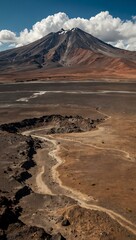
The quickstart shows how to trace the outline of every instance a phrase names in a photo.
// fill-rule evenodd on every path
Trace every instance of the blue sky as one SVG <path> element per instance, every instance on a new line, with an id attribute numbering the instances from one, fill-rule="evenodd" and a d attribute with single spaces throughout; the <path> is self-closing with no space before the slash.
<path id="1" fill-rule="evenodd" d="M 78 27 L 87 32 L 99 38 L 104 41 L 109 43 L 117 47 L 132 50 L 136 50 L 136 0 L 48 0 L 50 1 L 42 0 L 2 0 L 0 6 L 0 51 L 10 48 L 21 46 L 25 45 L 38 39 L 46 35 L 52 31 L 58 31 L 62 27 L 66 29 L 74 27 Z"/>
<path id="2" fill-rule="evenodd" d="M 124 20 L 129 19 L 134 15 L 136 15 L 136 0 L 47 0 L 49 1 L 43 0 L 5 0 L 0 2 L 0 30 L 5 29 L 9 29 L 12 31 L 19 32 L 25 28 L 30 28 L 36 22 L 41 20 L 49 15 L 59 12 L 64 12 L 70 17 L 80 17 L 89 18 L 93 16 L 102 11 L 109 11 L 111 15 L 115 17 L 119 17 Z"/>

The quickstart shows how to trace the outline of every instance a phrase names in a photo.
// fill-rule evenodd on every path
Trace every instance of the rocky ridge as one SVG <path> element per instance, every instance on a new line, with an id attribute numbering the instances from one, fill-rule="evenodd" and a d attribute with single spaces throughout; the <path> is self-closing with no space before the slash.
<path id="1" fill-rule="evenodd" d="M 105 118 L 104 118 L 93 120 L 89 118 L 86 119 L 80 116 L 70 116 L 52 115 L 48 115 L 50 116 L 45 116 L 38 118 L 27 119 L 23 120 L 23 121 L 0 125 L 0 130 L 5 131 L 12 133 L 18 133 L 29 129 L 42 127 L 44 128 L 45 127 L 46 134 L 64 133 L 77 132 L 88 131 L 96 127 L 96 123 L 97 124 L 105 120 Z"/>
<path id="2" fill-rule="evenodd" d="M 0 208 L 1 206 L 0 215 L 0 239 L 10 239 L 8 240 L 17 239 L 23 239 L 24 237 L 27 239 L 47 239 L 61 240 L 65 239 L 59 232 L 57 235 L 51 236 L 50 234 L 46 233 L 44 229 L 38 227 L 25 225 L 19 218 L 22 212 L 22 209 L 19 203 L 22 198 L 32 193 L 32 188 L 25 182 L 32 176 L 29 170 L 36 165 L 35 161 L 33 160 L 33 156 L 38 148 L 41 148 L 41 143 L 39 140 L 24 136 L 20 135 L 21 132 L 27 129 L 35 128 L 40 127 L 48 127 L 46 134 L 62 133 L 67 132 L 78 132 L 90 130 L 95 127 L 95 124 L 101 122 L 102 119 L 93 120 L 89 119 L 84 119 L 83 117 L 77 116 L 74 117 L 72 116 L 51 115 L 49 116 L 44 116 L 39 118 L 27 119 L 20 122 L 5 124 L 0 125 L 0 129 L 3 142 L 5 142 L 7 137 L 9 139 L 7 144 L 12 145 L 21 140 L 23 142 L 23 149 L 16 146 L 17 154 L 13 157 L 9 156 L 11 164 L 4 168 L 4 174 L 10 177 L 7 180 L 11 179 L 16 182 L 17 182 L 17 186 L 14 191 L 10 190 L 5 192 L 5 188 L 0 190 Z M 14 188 L 14 182 L 10 187 Z M 16 161 L 12 162 L 12 159 L 16 159 Z"/>
<path id="3" fill-rule="evenodd" d="M 29 170 L 36 165 L 33 159 L 33 155 L 35 154 L 37 149 L 41 147 L 39 141 L 30 137 L 26 137 L 21 135 L 16 136 L 16 134 L 12 133 L 8 134 L 4 132 L 1 132 L 1 141 L 7 141 L 7 147 L 12 144 L 12 147 L 19 142 L 21 145 L 23 141 L 24 150 L 17 146 L 16 147 L 16 151 L 13 157 L 5 153 L 7 161 L 9 159 L 10 164 L 5 164 L 4 169 L 0 169 L 4 172 L 0 174 L 3 176 L 4 173 L 5 184 L 0 185 L 0 240 L 11 240 L 16 239 L 23 240 L 24 238 L 29 240 L 30 239 L 57 240 L 66 239 L 59 233 L 55 236 L 46 233 L 44 229 L 34 226 L 28 226 L 22 222 L 19 218 L 21 216 L 23 208 L 20 205 L 20 200 L 26 196 L 31 194 L 33 192 L 31 188 L 27 183 L 26 180 L 31 177 Z M 10 187 L 7 186 L 10 185 Z"/>

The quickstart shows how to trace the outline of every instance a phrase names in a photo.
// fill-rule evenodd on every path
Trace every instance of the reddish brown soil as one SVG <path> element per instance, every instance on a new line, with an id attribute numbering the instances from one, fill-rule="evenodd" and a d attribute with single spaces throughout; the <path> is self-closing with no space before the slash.
<path id="1" fill-rule="evenodd" d="M 135 69 L 127 68 L 120 66 L 120 68 L 114 70 L 114 67 L 111 66 L 111 68 L 103 69 L 94 67 L 94 68 L 87 67 L 83 67 L 79 66 L 81 67 L 71 68 L 62 68 L 43 70 L 23 71 L 11 73 L 11 72 L 2 74 L 2 72 L 1 71 L 0 78 L 0 82 L 14 82 L 35 81 L 39 81 L 37 80 L 48 81 L 66 80 L 70 80 L 81 81 L 87 80 L 108 81 L 117 81 L 117 82 L 121 81 L 125 81 L 127 82 L 128 80 L 133 81 L 135 82 L 136 78 L 136 71 Z"/>
<path id="2" fill-rule="evenodd" d="M 6 230 L 1 229 L 1 236 L 5 234 L 8 239 L 20 239 L 25 238 L 44 239 L 40 236 L 48 235 L 49 239 L 64 239 L 62 236 L 69 240 L 77 239 L 82 240 L 86 239 L 93 240 L 135 240 L 136 211 L 135 202 L 136 195 L 135 182 L 135 176 L 136 172 L 135 163 L 136 159 L 135 144 L 135 85 L 118 83 L 111 85 L 104 83 L 100 88 L 100 85 L 94 86 L 92 82 L 86 86 L 81 84 L 83 91 L 106 90 L 120 90 L 129 91 L 129 93 L 103 93 L 97 94 L 73 93 L 67 94 L 71 86 L 70 84 L 64 92 L 58 94 L 52 92 L 26 102 L 16 102 L 17 99 L 25 95 L 26 87 L 37 92 L 37 87 L 41 91 L 38 85 L 16 85 L 8 86 L 1 85 L 0 124 L 20 121 L 27 118 L 39 117 L 45 115 L 55 114 L 68 115 L 80 115 L 83 117 L 94 119 L 106 117 L 106 121 L 97 126 L 97 129 L 86 132 L 76 133 L 47 135 L 46 129 L 39 130 L 40 126 L 32 132 L 27 133 L 48 138 L 45 139 L 33 140 L 29 137 L 1 131 L 0 146 L 1 157 L 0 162 L 0 194 L 13 202 L 8 208 L 13 214 L 17 213 L 15 222 L 10 222 Z M 63 163 L 58 168 L 60 184 L 57 176 L 55 182 L 51 171 L 56 164 L 59 156 Z M 6 209 L 2 202 L 2 208 L 1 217 Z M 78 90 L 80 84 L 79 83 L 73 87 Z M 50 190 L 52 194 L 47 194 L 47 186 Z M 51 87 L 56 90 L 56 84 Z M 29 91 L 28 97 L 33 94 Z M 58 88 L 64 90 L 62 85 Z M 32 228 L 29 226 L 35 226 L 39 228 Z M 32 142 L 35 142 L 34 149 Z M 45 89 L 50 88 L 46 85 Z M 54 144 L 51 142 L 55 140 Z"/>

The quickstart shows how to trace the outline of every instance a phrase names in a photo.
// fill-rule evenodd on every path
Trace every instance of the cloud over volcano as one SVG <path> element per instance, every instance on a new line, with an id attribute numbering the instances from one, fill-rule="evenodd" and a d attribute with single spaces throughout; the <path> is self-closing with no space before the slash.
<path id="1" fill-rule="evenodd" d="M 78 17 L 76 18 L 69 18 L 66 13 L 60 12 L 49 16 L 34 24 L 30 30 L 26 28 L 18 34 L 6 29 L 0 31 L 0 45 L 7 44 L 10 48 L 16 47 L 23 46 L 34 41 L 39 39 L 51 32 L 55 32 L 59 31 L 59 29 L 63 28 L 67 30 L 77 27 L 91 34 L 100 39 L 117 47 L 122 48 L 129 50 L 136 50 L 136 16 L 133 16 L 131 20 L 122 21 L 119 17 L 113 17 L 108 11 L 104 11 L 88 19 Z"/>

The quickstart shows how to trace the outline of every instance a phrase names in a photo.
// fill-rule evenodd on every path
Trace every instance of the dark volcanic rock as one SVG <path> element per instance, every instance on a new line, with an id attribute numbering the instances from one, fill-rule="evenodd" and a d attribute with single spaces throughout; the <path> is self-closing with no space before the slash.
<path id="1" fill-rule="evenodd" d="M 5 131 L 12 133 L 16 133 L 29 129 L 39 127 L 50 126 L 55 126 L 53 127 L 52 127 L 45 133 L 48 134 L 63 133 L 80 132 L 88 131 L 92 129 L 93 128 L 93 124 L 96 123 L 97 124 L 103 121 L 103 119 L 92 120 L 88 118 L 84 118 L 80 116 L 68 116 L 54 115 L 50 115 L 48 116 L 44 116 L 39 118 L 27 119 L 26 119 L 22 121 L 13 123 L 5 124 L 0 125 L 0 130 Z M 29 144 L 33 145 L 33 141 L 31 137 L 29 143 Z M 32 147 L 31 145 L 31 149 L 32 151 Z"/>
<path id="2" fill-rule="evenodd" d="M 0 200 L 0 239 L 3 240 L 16 240 L 14 239 L 20 240 L 24 240 L 24 238 L 27 240 L 31 239 L 38 240 L 51 240 L 49 239 L 59 240 L 64 239 L 61 234 L 58 234 L 54 236 L 53 237 L 45 232 L 44 229 L 38 227 L 32 226 L 28 226 L 23 223 L 18 219 L 20 215 L 22 210 L 20 207 L 16 207 L 12 201 L 13 200 L 8 199 L 5 197 L 1 197 Z"/>
<path id="3" fill-rule="evenodd" d="M 47 233 L 41 228 L 33 226 L 28 226 L 22 222 L 19 218 L 21 216 L 23 209 L 19 205 L 22 198 L 32 193 L 32 191 L 25 181 L 27 179 L 32 176 L 27 170 L 36 165 L 33 160 L 33 156 L 36 151 L 36 149 L 40 147 L 40 141 L 36 139 L 33 139 L 30 137 L 23 136 L 19 134 L 8 133 L 2 130 L 1 135 L 1 143 L 9 149 L 11 150 L 10 155 L 7 150 L 6 152 L 4 146 L 1 150 L 1 161 L 5 162 L 6 159 L 9 163 L 6 164 L 1 172 L 4 174 L 5 170 L 3 170 L 7 168 L 5 181 L 3 181 L 1 185 L 2 189 L 0 191 L 0 240 L 22 240 L 26 239 L 27 240 L 31 239 L 38 240 L 42 239 L 43 240 L 49 240 L 53 237 Z M 5 176 L 5 175 L 2 175 L 1 181 Z M 61 238 L 55 238 L 58 239 L 64 239 L 61 235 Z"/>
<path id="4" fill-rule="evenodd" d="M 24 240 L 25 237 L 25 240 L 33 239 L 36 240 L 50 240 L 51 238 L 51 236 L 44 231 L 44 229 L 33 226 L 35 227 L 31 227 L 24 225 L 26 224 L 21 223 L 17 223 L 16 226 L 12 224 L 9 228 L 7 232 L 6 236 L 8 240 L 13 240 L 17 239 L 20 240 Z"/>
<path id="5" fill-rule="evenodd" d="M 28 170 L 36 165 L 36 163 L 32 160 L 28 160 L 30 161 L 26 161 L 22 164 L 21 168 L 23 168 L 27 170 Z"/>
<path id="6" fill-rule="evenodd" d="M 21 183 L 22 182 L 23 182 L 32 177 L 32 176 L 29 172 L 25 171 L 23 173 L 22 171 L 19 175 L 15 176 L 15 178 L 17 181 Z"/>
<path id="7" fill-rule="evenodd" d="M 69 220 L 68 219 L 64 219 L 61 224 L 63 226 L 69 226 L 70 224 Z"/>
<path id="8" fill-rule="evenodd" d="M 19 200 L 28 195 L 32 192 L 31 188 L 27 186 L 24 186 L 24 187 L 17 191 L 15 195 L 15 202 L 18 203 L 19 201 Z"/>

